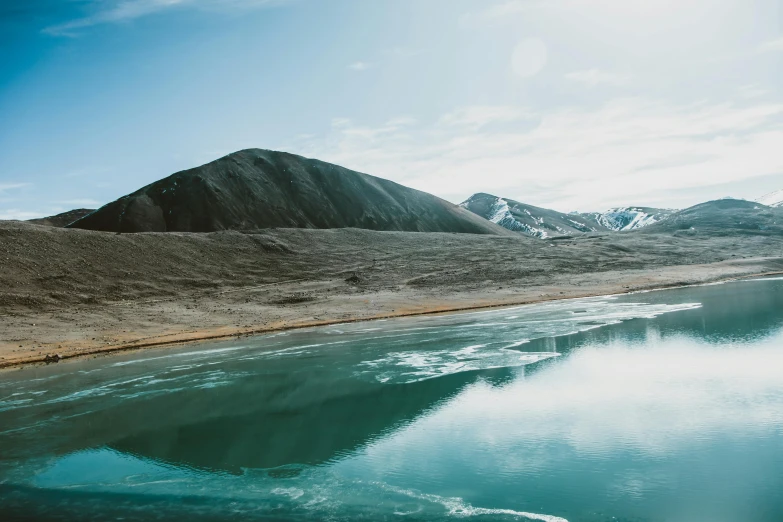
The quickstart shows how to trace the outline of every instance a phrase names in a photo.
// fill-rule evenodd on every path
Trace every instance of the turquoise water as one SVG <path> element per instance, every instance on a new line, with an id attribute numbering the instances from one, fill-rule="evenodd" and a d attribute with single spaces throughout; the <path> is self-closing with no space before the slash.
<path id="1" fill-rule="evenodd" d="M 0 373 L 0 520 L 467 520 L 780 522 L 783 512 L 783 280 L 768 279 L 630 295 L 566 301 L 482 312 L 333 326 L 195 347 L 149 351 Z"/>

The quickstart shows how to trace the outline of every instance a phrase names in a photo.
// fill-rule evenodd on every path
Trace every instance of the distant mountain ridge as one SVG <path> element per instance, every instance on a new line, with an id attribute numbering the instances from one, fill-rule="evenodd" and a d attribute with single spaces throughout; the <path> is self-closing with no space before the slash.
<path id="1" fill-rule="evenodd" d="M 106 205 L 73 223 L 68 227 L 115 232 L 202 232 L 272 228 L 361 228 L 384 231 L 451 232 L 508 235 L 506 230 L 440 198 L 393 182 L 320 161 L 286 153 L 259 149 L 247 149 L 226 156 L 203 166 L 173 174 Z"/>
<path id="2" fill-rule="evenodd" d="M 542 239 L 553 237 L 607 230 L 607 228 L 590 215 L 578 214 L 567 214 L 526 204 L 485 193 L 477 193 L 459 205 L 484 218 L 509 230 Z"/>
<path id="3" fill-rule="evenodd" d="M 93 212 L 95 209 L 86 209 L 82 208 L 68 211 L 48 217 L 27 220 L 29 222 L 34 224 L 57 227 L 64 227 Z"/>
<path id="4" fill-rule="evenodd" d="M 682 210 L 661 209 L 648 207 L 622 207 L 599 213 L 578 213 L 566 214 L 525 204 L 484 193 L 477 193 L 460 205 L 465 208 L 510 230 L 543 239 L 580 233 L 599 232 L 624 232 L 633 231 L 698 235 L 703 233 L 722 235 L 746 234 L 755 235 L 783 234 L 783 204 L 775 207 L 756 202 L 729 198 L 702 203 Z M 783 197 L 783 190 L 764 199 L 776 202 L 778 197 Z"/>
<path id="5" fill-rule="evenodd" d="M 755 202 L 739 199 L 725 198 L 720 200 L 705 202 L 674 213 L 668 218 L 643 229 L 642 232 L 654 233 L 659 232 L 694 235 L 705 233 L 716 235 L 732 235 L 739 234 L 754 235 L 783 234 L 783 207 L 771 207 Z"/>
<path id="6" fill-rule="evenodd" d="M 635 230 L 649 226 L 665 219 L 677 211 L 672 209 L 663 209 L 648 207 L 618 207 L 604 212 L 592 213 L 581 213 L 580 215 L 587 216 L 595 220 L 606 229 L 614 231 L 624 231 Z"/>

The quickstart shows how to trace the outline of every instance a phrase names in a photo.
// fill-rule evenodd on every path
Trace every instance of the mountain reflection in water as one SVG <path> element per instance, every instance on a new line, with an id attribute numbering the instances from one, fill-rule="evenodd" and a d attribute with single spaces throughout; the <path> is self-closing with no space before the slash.
<path id="1" fill-rule="evenodd" d="M 557 302 L 484 312 L 335 326 L 199 347 L 152 351 L 6 373 L 0 382 L 0 509 L 12 518 L 94 520 L 117 516 L 142 520 L 151 515 L 182 520 L 246 518 L 281 520 L 337 519 L 426 520 L 468 517 L 490 520 L 738 520 L 783 520 L 782 479 L 778 471 L 783 463 L 783 383 L 778 376 L 783 363 L 783 281 L 770 279 L 630 295 Z"/>

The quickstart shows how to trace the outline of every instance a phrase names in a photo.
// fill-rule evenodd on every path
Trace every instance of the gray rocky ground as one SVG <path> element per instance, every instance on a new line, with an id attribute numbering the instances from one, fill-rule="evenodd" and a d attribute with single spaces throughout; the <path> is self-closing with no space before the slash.
<path id="1" fill-rule="evenodd" d="M 0 222 L 0 366 L 43 360 L 49 354 L 74 355 L 341 321 L 520 303 L 713 281 L 727 278 L 783 271 L 783 235 L 774 232 L 738 230 L 715 234 L 676 230 L 597 234 L 555 240 L 470 234 L 387 232 L 353 229 L 281 229 L 246 232 L 120 234 L 48 227 L 16 222 Z"/>

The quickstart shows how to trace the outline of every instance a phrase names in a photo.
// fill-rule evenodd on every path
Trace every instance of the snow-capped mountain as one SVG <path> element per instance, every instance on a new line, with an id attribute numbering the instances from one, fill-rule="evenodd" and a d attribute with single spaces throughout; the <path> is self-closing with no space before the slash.
<path id="1" fill-rule="evenodd" d="M 579 214 L 592 218 L 604 228 L 614 231 L 624 231 L 640 229 L 658 222 L 672 215 L 676 210 L 645 207 L 622 207 L 607 210 L 606 212 Z"/>
<path id="2" fill-rule="evenodd" d="M 756 200 L 756 202 L 772 207 L 783 207 L 783 189 L 771 193 L 764 196 Z"/>
<path id="3" fill-rule="evenodd" d="M 567 214 L 526 204 L 484 193 L 477 193 L 464 202 L 460 206 L 507 229 L 542 239 L 553 237 L 584 233 L 604 231 L 627 231 L 643 228 L 663 220 L 677 211 L 673 210 L 644 207 L 622 207 L 596 213 L 581 213 L 575 212 Z"/>
<path id="4" fill-rule="evenodd" d="M 460 206 L 507 229 L 542 239 L 553 237 L 589 232 L 593 232 L 607 229 L 588 216 L 577 214 L 566 214 L 552 210 L 537 207 L 485 193 L 477 193 L 464 202 Z"/>

